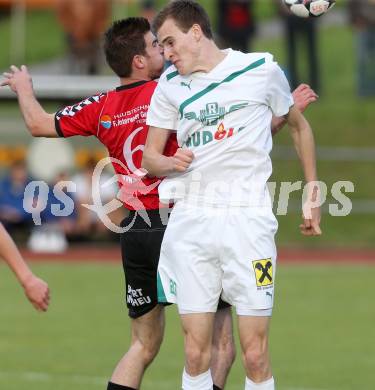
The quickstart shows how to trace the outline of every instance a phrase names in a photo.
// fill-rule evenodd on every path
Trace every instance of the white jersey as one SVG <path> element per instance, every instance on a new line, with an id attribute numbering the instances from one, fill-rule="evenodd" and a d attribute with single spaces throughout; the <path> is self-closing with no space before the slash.
<path id="1" fill-rule="evenodd" d="M 174 66 L 169 67 L 161 77 L 152 99 L 147 118 L 148 125 L 177 131 L 178 146 L 190 149 L 194 154 L 194 159 L 187 172 L 170 175 L 159 185 L 159 195 L 162 202 L 185 199 L 208 204 L 250 206 L 271 205 L 266 183 L 272 172 L 272 166 L 269 154 L 272 148 L 271 120 L 273 115 L 282 116 L 288 113 L 293 101 L 289 85 L 283 72 L 269 53 L 255 53 L 247 54 L 229 49 L 225 58 L 213 69 L 208 73 L 198 72 L 185 76 L 179 75 Z"/>

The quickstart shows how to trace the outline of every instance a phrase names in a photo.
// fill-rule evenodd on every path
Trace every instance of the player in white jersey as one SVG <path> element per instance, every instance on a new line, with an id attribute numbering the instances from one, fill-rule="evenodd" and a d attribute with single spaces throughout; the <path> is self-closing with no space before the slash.
<path id="1" fill-rule="evenodd" d="M 186 147 L 193 151 L 194 157 L 188 171 L 169 176 L 162 184 L 159 191 L 162 199 L 169 200 L 173 191 L 175 199 L 188 198 L 202 204 L 226 204 L 248 206 L 269 205 L 266 188 L 266 183 L 272 172 L 271 160 L 269 156 L 272 146 L 272 137 L 270 129 L 272 114 L 279 117 L 285 115 L 293 104 L 293 99 L 285 76 L 268 53 L 259 53 L 247 54 L 229 49 L 223 52 L 224 59 L 209 72 L 197 72 L 192 74 L 180 75 L 172 69 L 164 73 L 155 92 L 148 120 L 156 127 L 163 126 L 168 129 L 178 129 L 177 137 L 180 147 Z M 189 185 L 201 175 L 200 187 Z M 216 181 L 218 186 L 209 191 L 207 187 Z"/>
<path id="2" fill-rule="evenodd" d="M 310 126 L 294 105 L 289 86 L 283 73 L 269 53 L 245 54 L 231 50 L 221 51 L 215 45 L 207 15 L 201 6 L 189 0 L 177 0 L 166 6 L 155 19 L 154 26 L 165 57 L 174 64 L 162 76 L 153 96 L 147 119 L 150 129 L 143 157 L 143 165 L 151 175 L 168 176 L 159 188 L 161 200 L 176 202 L 163 241 L 159 263 L 159 296 L 177 302 L 184 330 L 186 363 L 183 378 L 183 389 L 208 390 L 212 388 L 212 378 L 209 370 L 210 352 L 214 315 L 220 294 L 235 307 L 238 315 L 239 332 L 246 373 L 245 389 L 274 390 L 274 383 L 268 355 L 268 332 L 273 303 L 276 256 L 274 237 L 277 227 L 266 184 L 272 170 L 269 154 L 272 147 L 271 126 L 272 115 L 285 116 L 303 166 L 306 182 L 313 183 L 317 180 L 314 142 Z M 320 211 L 317 206 L 305 217 L 301 226 L 302 234 L 319 236 Z M 173 157 L 162 156 L 166 141 L 171 131 L 176 131 L 180 148 Z M 317 199 L 317 190 L 311 192 L 312 201 Z"/>

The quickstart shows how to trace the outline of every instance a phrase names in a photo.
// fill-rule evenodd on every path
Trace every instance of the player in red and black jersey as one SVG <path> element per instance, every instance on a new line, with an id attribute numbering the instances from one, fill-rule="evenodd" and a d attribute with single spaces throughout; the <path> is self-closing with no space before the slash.
<path id="1" fill-rule="evenodd" d="M 165 228 L 159 213 L 158 185 L 160 178 L 148 178 L 140 170 L 144 146 L 147 136 L 146 116 L 151 97 L 157 84 L 153 80 L 159 76 L 163 70 L 164 62 L 157 40 L 151 32 L 149 22 L 143 18 L 130 18 L 115 22 L 105 35 L 105 51 L 107 62 L 120 79 L 121 84 L 117 89 L 90 97 L 72 106 L 68 106 L 54 114 L 46 113 L 34 97 L 31 78 L 26 68 L 11 67 L 11 73 L 4 74 L 7 79 L 2 85 L 8 85 L 17 93 L 20 107 L 30 133 L 37 137 L 69 137 L 77 135 L 97 137 L 107 149 L 117 176 L 120 188 L 120 199 L 129 211 L 129 216 L 122 222 L 122 226 L 133 225 L 126 233 L 121 234 L 122 255 L 126 285 L 126 300 L 132 323 L 132 339 L 130 348 L 118 364 L 108 385 L 108 390 L 121 389 L 139 389 L 144 371 L 157 354 L 163 337 L 164 327 L 164 309 L 157 301 L 157 267 L 161 243 Z M 176 139 L 172 136 L 165 151 L 167 155 L 176 152 Z M 148 215 L 140 214 L 141 210 L 146 210 Z"/>
<path id="2" fill-rule="evenodd" d="M 118 364 L 108 385 L 108 390 L 138 389 L 145 370 L 157 354 L 163 337 L 164 327 L 164 311 L 162 306 L 157 304 L 157 267 L 161 243 L 165 228 L 159 209 L 157 186 L 160 179 L 145 177 L 140 170 L 143 149 L 148 129 L 145 123 L 147 109 L 157 82 L 152 80 L 160 75 L 163 67 L 163 58 L 156 40 L 146 19 L 140 18 L 130 18 L 122 21 L 115 22 L 105 35 L 105 51 L 108 64 L 120 78 L 121 86 L 114 90 L 90 97 L 75 105 L 66 107 L 55 114 L 47 114 L 34 97 L 30 75 L 24 66 L 19 69 L 13 66 L 10 72 L 4 74 L 6 79 L 1 85 L 9 85 L 12 90 L 17 93 L 19 104 L 29 131 L 34 137 L 68 137 L 76 135 L 97 137 L 107 148 L 119 180 L 121 199 L 131 215 L 121 223 L 123 227 L 132 223 L 132 227 L 125 233 L 121 234 L 122 255 L 126 282 L 126 299 L 132 323 L 132 339 L 130 348 Z M 234 347 L 230 308 L 225 307 L 217 312 L 213 342 L 212 371 L 215 384 L 214 389 L 223 388 L 228 373 L 234 359 Z M 293 95 L 301 110 L 317 98 L 315 94 L 306 86 L 300 86 Z M 175 139 L 171 138 L 164 153 L 172 156 L 177 148 Z M 273 129 L 279 129 L 283 123 L 283 119 L 275 118 Z M 141 210 L 147 210 L 147 218 L 143 218 Z"/>
<path id="3" fill-rule="evenodd" d="M 157 83 L 152 80 L 138 80 L 118 87 L 114 90 L 91 97 L 73 106 L 68 106 L 55 114 L 55 131 L 62 137 L 69 137 L 77 135 L 86 136 L 95 136 L 107 149 L 115 171 L 118 176 L 120 188 L 128 186 L 136 182 L 141 174 L 143 187 L 147 189 L 147 193 L 138 193 L 131 197 L 127 188 L 122 189 L 123 203 L 128 210 L 154 210 L 159 209 L 158 187 L 159 178 L 150 178 L 139 171 L 147 132 L 147 127 L 145 121 L 150 100 Z M 171 137 L 166 147 L 165 155 L 173 155 L 176 150 L 176 137 Z"/>

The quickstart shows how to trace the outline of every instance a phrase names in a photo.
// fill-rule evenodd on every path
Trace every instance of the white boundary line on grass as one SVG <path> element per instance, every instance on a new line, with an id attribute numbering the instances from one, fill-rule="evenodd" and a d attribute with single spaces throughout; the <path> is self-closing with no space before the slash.
<path id="1" fill-rule="evenodd" d="M 102 387 L 108 382 L 108 378 L 104 377 L 83 375 L 77 374 L 50 374 L 41 372 L 25 371 L 18 372 L 4 371 L 0 371 L 0 378 L 12 378 L 16 377 L 31 382 L 54 382 L 58 381 L 66 383 L 75 383 L 95 385 Z M 294 387 L 282 387 L 281 390 L 324 390 L 326 389 L 318 388 Z M 166 385 L 171 383 L 173 381 L 167 381 L 158 381 L 158 384 L 162 385 Z"/>
<path id="2" fill-rule="evenodd" d="M 77 374 L 50 374 L 41 372 L 25 371 L 0 371 L 0 378 L 12 378 L 16 377 L 23 380 L 30 382 L 55 382 L 71 384 L 73 383 L 93 385 L 102 388 L 106 385 L 108 381 L 108 377 L 93 376 Z M 163 381 L 158 380 L 158 385 L 166 386 L 171 385 L 174 381 L 163 380 Z M 321 389 L 286 389 L 289 390 L 323 390 Z"/>
<path id="3" fill-rule="evenodd" d="M 81 375 L 73 374 L 51 374 L 39 372 L 25 371 L 17 371 L 12 372 L 0 371 L 0 377 L 15 377 L 23 379 L 27 381 L 34 382 L 50 382 L 61 381 L 71 383 L 77 383 L 94 385 L 103 386 L 109 379 L 104 377 Z"/>

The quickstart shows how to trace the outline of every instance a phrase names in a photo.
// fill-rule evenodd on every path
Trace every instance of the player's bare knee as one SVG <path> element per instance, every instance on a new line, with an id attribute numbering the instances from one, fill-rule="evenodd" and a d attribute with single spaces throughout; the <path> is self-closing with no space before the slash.
<path id="1" fill-rule="evenodd" d="M 197 375 L 208 370 L 210 365 L 211 357 L 211 348 L 200 348 L 200 346 L 195 344 L 187 344 L 185 347 L 186 364 L 189 372 L 192 375 Z"/>
<path id="2" fill-rule="evenodd" d="M 252 373 L 252 377 L 261 379 L 266 375 L 269 370 L 269 364 L 268 351 L 266 346 L 262 343 L 258 343 L 255 345 L 251 345 L 243 352 L 243 356 L 244 362 L 248 372 Z"/>
<path id="3" fill-rule="evenodd" d="M 158 353 L 163 339 L 163 334 L 155 331 L 156 332 L 152 334 L 142 335 L 144 337 L 135 337 L 134 343 L 139 354 L 142 358 L 144 365 L 147 366 L 150 364 Z"/>
<path id="4" fill-rule="evenodd" d="M 150 349 L 145 348 L 143 352 L 143 357 L 145 366 L 147 366 L 152 363 L 152 362 L 156 356 L 160 348 Z"/>
<path id="5" fill-rule="evenodd" d="M 147 341 L 139 339 L 137 339 L 135 343 L 137 347 L 139 354 L 142 358 L 144 366 L 148 366 L 152 362 L 158 353 L 162 341 L 162 337 L 154 337 L 156 338 L 148 339 Z"/>

